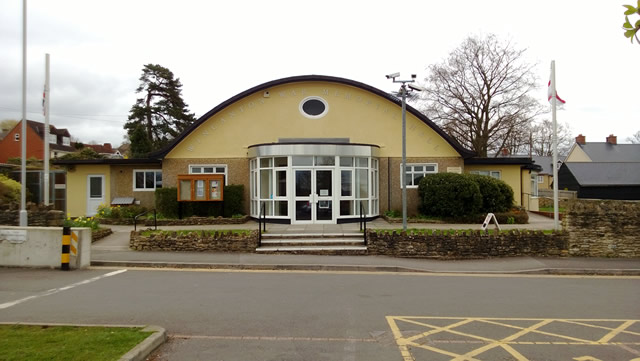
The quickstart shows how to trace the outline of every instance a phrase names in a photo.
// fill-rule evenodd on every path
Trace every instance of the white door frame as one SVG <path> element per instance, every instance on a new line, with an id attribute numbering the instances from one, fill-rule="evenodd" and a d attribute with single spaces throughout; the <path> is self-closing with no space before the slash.
<path id="1" fill-rule="evenodd" d="M 105 202 L 105 174 L 88 174 L 87 176 L 86 207 L 86 216 L 93 216 L 97 213 L 97 209 L 99 205 Z M 91 178 L 101 178 L 101 197 L 99 198 L 95 197 L 91 197 Z"/>
<path id="2" fill-rule="evenodd" d="M 336 201 L 335 168 L 326 168 L 311 167 L 307 168 L 292 168 L 292 198 L 293 202 L 292 213 L 292 223 L 297 224 L 331 224 L 336 223 Z M 311 175 L 311 192 L 308 196 L 296 195 L 295 193 L 297 180 L 296 175 L 296 171 L 308 171 Z M 331 171 L 331 196 L 326 196 L 320 195 L 317 186 L 317 171 Z M 309 202 L 311 209 L 311 220 L 296 220 L 296 202 L 305 201 Z M 320 201 L 331 201 L 331 206 L 332 218 L 329 220 L 318 220 L 317 207 Z"/>

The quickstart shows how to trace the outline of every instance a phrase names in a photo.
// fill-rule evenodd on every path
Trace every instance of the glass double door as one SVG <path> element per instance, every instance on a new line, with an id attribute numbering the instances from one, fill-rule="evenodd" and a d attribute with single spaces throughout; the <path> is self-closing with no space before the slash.
<path id="1" fill-rule="evenodd" d="M 295 189 L 294 195 L 295 219 L 295 223 L 334 223 L 334 210 L 333 169 L 294 169 Z"/>

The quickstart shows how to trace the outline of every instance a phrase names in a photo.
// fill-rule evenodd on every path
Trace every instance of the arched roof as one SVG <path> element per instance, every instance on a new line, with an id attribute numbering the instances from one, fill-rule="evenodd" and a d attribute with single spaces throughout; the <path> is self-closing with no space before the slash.
<path id="1" fill-rule="evenodd" d="M 278 79 L 261 84 L 246 90 L 232 97 L 221 103 L 203 115 L 184 131 L 174 139 L 171 143 L 159 150 L 149 154 L 149 158 L 163 158 L 178 144 L 203 123 L 214 115 L 236 102 L 254 93 L 266 90 L 279 85 L 301 82 L 330 82 L 343 84 L 363 89 L 390 101 L 395 104 L 401 106 L 401 99 L 372 86 L 356 81 L 344 78 L 320 75 L 304 75 Z M 473 151 L 466 149 L 446 133 L 425 115 L 413 107 L 407 104 L 406 110 L 431 128 L 448 143 L 464 158 L 469 158 L 475 155 Z"/>

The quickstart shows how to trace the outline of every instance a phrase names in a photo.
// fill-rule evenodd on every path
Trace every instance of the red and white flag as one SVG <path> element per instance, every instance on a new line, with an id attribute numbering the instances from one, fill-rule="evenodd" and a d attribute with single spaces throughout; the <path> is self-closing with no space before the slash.
<path id="1" fill-rule="evenodd" d="M 46 115 L 46 85 L 44 86 L 43 95 L 42 105 L 43 111 L 43 115 Z"/>
<path id="2" fill-rule="evenodd" d="M 552 93 L 551 78 L 548 83 L 548 101 L 552 102 L 551 101 L 553 95 Z M 556 98 L 560 103 L 564 104 L 567 102 L 560 98 L 557 92 L 557 88 L 556 91 Z"/>

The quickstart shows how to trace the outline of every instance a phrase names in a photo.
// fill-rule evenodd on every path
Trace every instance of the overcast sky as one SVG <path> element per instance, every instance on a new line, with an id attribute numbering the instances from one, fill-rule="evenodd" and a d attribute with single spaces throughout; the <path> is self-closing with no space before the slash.
<path id="1" fill-rule="evenodd" d="M 359 81 L 389 92 L 398 88 L 383 76 L 399 70 L 405 78 L 415 72 L 421 80 L 427 75 L 427 66 L 441 61 L 469 35 L 497 34 L 499 38 L 513 41 L 518 48 L 526 48 L 527 61 L 537 63 L 538 90 L 535 95 L 546 104 L 546 90 L 551 60 L 556 60 L 558 94 L 567 102 L 564 110 L 558 112 L 558 120 L 568 124 L 574 136 L 581 132 L 590 141 L 604 141 L 609 134 L 616 134 L 620 143 L 640 129 L 640 46 L 623 37 L 624 5 L 636 2 L 629 0 L 445 1 L 301 1 L 172 1 L 122 0 L 100 1 L 72 0 L 28 0 L 27 78 L 27 118 L 44 122 L 41 106 L 46 52 L 51 55 L 51 124 L 66 129 L 79 141 L 120 144 L 125 134 L 123 127 L 135 98 L 143 64 L 154 63 L 169 68 L 183 83 L 183 98 L 198 118 L 223 101 L 255 85 L 289 76 L 313 74 L 343 77 Z M 22 0 L 0 1 L 0 119 L 21 119 Z"/>

